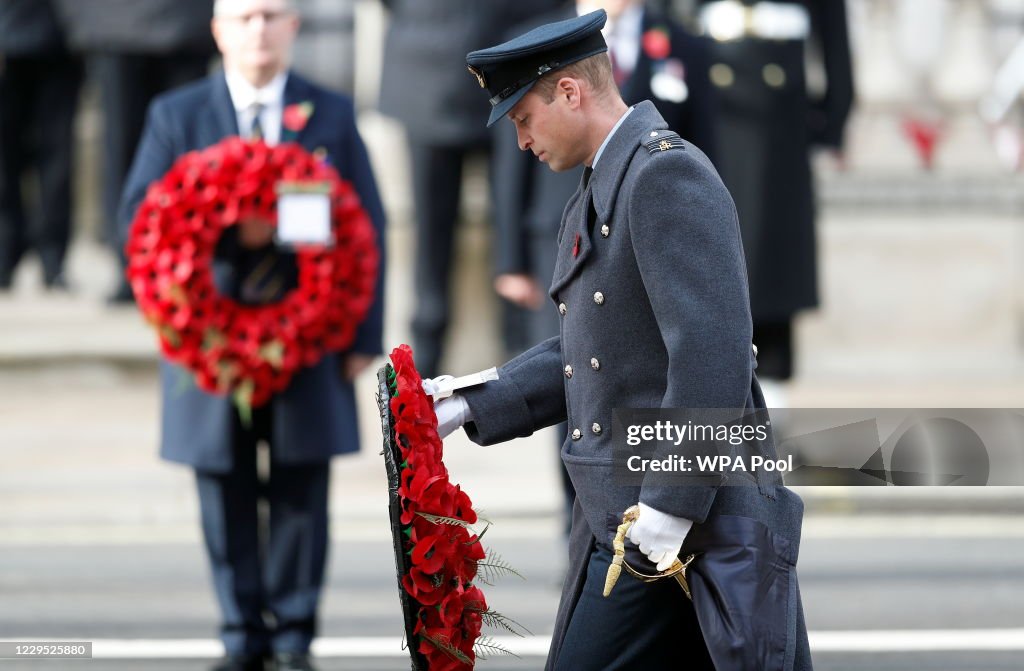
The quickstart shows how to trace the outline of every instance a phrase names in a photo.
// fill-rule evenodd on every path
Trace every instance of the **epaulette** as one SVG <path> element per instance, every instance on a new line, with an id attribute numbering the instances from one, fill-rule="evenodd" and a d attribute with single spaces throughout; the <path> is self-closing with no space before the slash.
<path id="1" fill-rule="evenodd" d="M 660 131 L 651 131 L 648 137 L 643 144 L 650 154 L 666 151 L 677 148 L 685 148 L 685 144 L 681 137 L 676 133 L 671 131 L 664 130 Z"/>

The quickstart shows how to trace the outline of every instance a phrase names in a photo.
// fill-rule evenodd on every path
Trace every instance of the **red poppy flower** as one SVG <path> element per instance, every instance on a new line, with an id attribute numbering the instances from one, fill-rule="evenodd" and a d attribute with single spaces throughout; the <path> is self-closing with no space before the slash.
<path id="1" fill-rule="evenodd" d="M 671 42 L 668 31 L 663 27 L 656 27 L 648 30 L 642 35 L 642 47 L 646 55 L 653 60 L 662 60 L 668 57 L 671 52 Z"/>
<path id="2" fill-rule="evenodd" d="M 314 107 L 313 102 L 306 102 L 289 105 L 284 108 L 282 122 L 283 126 L 288 130 L 297 133 L 304 129 L 313 113 Z"/>

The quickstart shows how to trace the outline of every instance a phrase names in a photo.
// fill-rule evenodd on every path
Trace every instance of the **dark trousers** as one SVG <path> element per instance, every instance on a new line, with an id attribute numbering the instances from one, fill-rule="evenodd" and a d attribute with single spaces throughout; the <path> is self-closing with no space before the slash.
<path id="1" fill-rule="evenodd" d="M 99 53 L 91 57 L 89 65 L 91 73 L 99 85 L 104 120 L 103 165 L 103 185 L 104 239 L 115 247 L 124 262 L 118 232 L 118 210 L 122 189 L 144 127 L 148 107 L 154 97 L 163 92 L 201 78 L 207 74 L 210 59 L 207 54 L 176 53 L 165 55 L 110 53 Z"/>
<path id="2" fill-rule="evenodd" d="M 596 544 L 590 556 L 582 593 L 571 615 L 571 620 L 554 667 L 555 671 L 620 671 L 659 670 L 714 671 L 691 603 L 674 580 L 665 579 L 650 583 L 642 583 L 624 571 L 609 597 L 602 596 L 607 569 L 611 562 L 611 549 Z"/>
<path id="3" fill-rule="evenodd" d="M 0 288 L 10 283 L 12 274 L 23 255 L 32 247 L 40 255 L 46 284 L 54 282 L 61 275 L 70 235 L 73 123 L 82 76 L 80 62 L 70 54 L 57 54 L 25 57 L 7 56 L 0 67 Z"/>
<path id="4" fill-rule="evenodd" d="M 196 472 L 203 532 L 222 619 L 221 637 L 228 655 L 261 654 L 268 652 L 307 652 L 316 632 L 318 603 L 324 576 L 328 538 L 328 505 L 329 463 L 285 465 L 271 457 L 270 477 L 262 482 L 257 471 L 257 443 L 270 435 L 269 407 L 255 410 L 251 428 L 235 426 L 234 468 L 227 474 Z M 261 503 L 268 511 L 261 521 Z M 272 616 L 273 627 L 264 617 Z"/>
<path id="5" fill-rule="evenodd" d="M 425 377 L 435 377 L 438 373 L 451 311 L 450 284 L 456 223 L 458 219 L 464 164 L 469 155 L 486 150 L 486 146 L 440 146 L 418 142 L 410 137 L 410 153 L 416 238 L 414 277 L 416 300 L 412 323 L 413 342 L 418 371 Z"/>

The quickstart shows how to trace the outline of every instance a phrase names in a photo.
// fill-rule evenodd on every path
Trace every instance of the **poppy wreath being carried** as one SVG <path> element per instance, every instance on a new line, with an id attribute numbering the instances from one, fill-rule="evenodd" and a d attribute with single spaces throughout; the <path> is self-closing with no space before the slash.
<path id="1" fill-rule="evenodd" d="M 389 479 L 391 520 L 401 602 L 405 617 L 406 632 L 414 671 L 464 671 L 489 654 L 512 654 L 492 638 L 480 634 L 484 624 L 521 636 L 520 625 L 488 608 L 483 591 L 474 582 L 491 583 L 493 578 L 508 574 L 519 575 L 495 553 L 485 551 L 480 541 L 484 531 L 475 532 L 478 517 L 467 494 L 450 481 L 448 471 L 443 462 L 443 443 L 437 432 L 437 422 L 432 399 L 424 391 L 409 345 L 402 345 L 392 351 L 390 364 L 379 370 L 379 402 L 384 433 L 384 457 Z"/>
<path id="2" fill-rule="evenodd" d="M 182 155 L 161 179 L 151 184 L 132 223 L 126 249 L 128 260 L 127 275 L 140 310 L 158 332 L 163 355 L 192 372 L 197 386 L 211 393 L 230 394 L 242 409 L 264 405 L 272 395 L 285 389 L 297 369 L 314 365 L 327 352 L 348 348 L 373 301 L 379 261 L 375 231 L 351 184 L 341 179 L 335 170 L 296 144 L 268 145 L 232 137 L 208 148 Z M 260 222 L 272 227 L 277 225 L 277 185 L 285 183 L 328 185 L 333 245 L 296 247 L 297 285 L 278 302 L 246 306 L 218 292 L 214 283 L 213 268 L 217 244 L 225 230 L 242 222 Z"/>

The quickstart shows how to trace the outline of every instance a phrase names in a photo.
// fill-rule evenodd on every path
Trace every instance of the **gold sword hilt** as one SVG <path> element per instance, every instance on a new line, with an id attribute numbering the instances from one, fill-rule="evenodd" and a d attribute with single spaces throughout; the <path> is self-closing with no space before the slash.
<path id="1" fill-rule="evenodd" d="M 616 534 L 613 540 L 613 558 L 607 572 L 603 595 L 605 597 L 609 596 L 620 576 L 623 568 L 632 575 L 643 582 L 652 582 L 659 579 L 671 577 L 675 579 L 689 599 L 693 600 L 686 576 L 686 571 L 697 555 L 689 554 L 683 562 L 677 557 L 672 564 L 666 571 L 652 575 L 639 572 L 624 561 L 626 535 L 639 516 L 639 507 L 635 505 L 629 507 L 623 514 L 622 523 L 617 527 Z"/>

